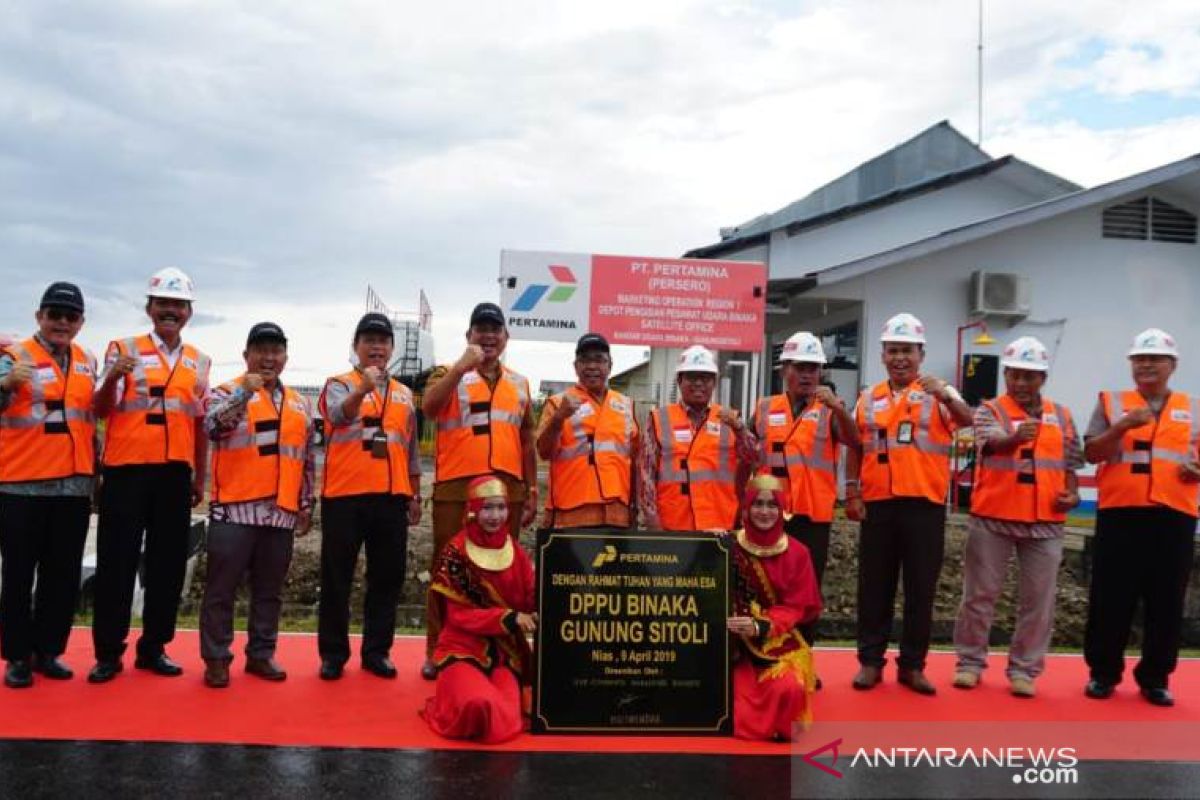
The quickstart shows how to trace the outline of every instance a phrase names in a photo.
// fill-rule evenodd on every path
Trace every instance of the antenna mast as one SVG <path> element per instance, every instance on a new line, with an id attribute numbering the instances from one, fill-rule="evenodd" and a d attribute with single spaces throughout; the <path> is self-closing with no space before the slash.
<path id="1" fill-rule="evenodd" d="M 977 146 L 982 146 L 983 134 L 983 9 L 983 0 L 978 0 L 978 29 L 977 52 Z"/>

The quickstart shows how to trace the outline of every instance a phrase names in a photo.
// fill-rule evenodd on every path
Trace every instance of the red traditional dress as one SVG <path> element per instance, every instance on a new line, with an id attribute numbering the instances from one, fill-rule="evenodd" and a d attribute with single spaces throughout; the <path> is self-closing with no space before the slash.
<path id="1" fill-rule="evenodd" d="M 808 548 L 784 533 L 782 513 L 774 528 L 764 531 L 756 530 L 746 512 L 747 526 L 736 534 L 736 545 L 732 548 L 735 588 L 735 614 L 752 617 L 759 622 L 759 636 L 737 636 L 733 672 L 734 698 L 734 735 L 746 739 L 792 739 L 794 723 L 807 724 L 811 718 L 810 698 L 816 687 L 811 651 L 797 627 L 816 618 L 822 609 L 819 590 Z M 771 490 L 782 510 L 785 501 L 778 479 L 761 475 L 749 484 L 743 507 L 748 510 L 761 489 Z"/>
<path id="2" fill-rule="evenodd" d="M 530 659 L 529 643 L 516 625 L 517 612 L 532 612 L 534 605 L 534 570 L 528 555 L 509 537 L 507 524 L 491 535 L 480 527 L 475 516 L 488 496 L 505 497 L 504 484 L 491 475 L 475 479 L 468 488 L 468 519 L 463 530 L 454 536 L 440 554 L 431 586 L 431 598 L 440 605 L 444 622 L 432 657 L 438 669 L 435 695 L 428 699 L 422 715 L 433 731 L 448 738 L 497 743 L 513 738 L 522 731 L 521 682 L 528 682 Z"/>

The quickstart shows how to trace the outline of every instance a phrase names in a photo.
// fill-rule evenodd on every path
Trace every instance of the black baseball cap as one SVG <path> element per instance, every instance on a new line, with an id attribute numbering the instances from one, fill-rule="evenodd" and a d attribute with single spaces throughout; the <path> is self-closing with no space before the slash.
<path id="1" fill-rule="evenodd" d="M 502 326 L 506 325 L 504 314 L 499 306 L 493 303 L 488 302 L 478 303 L 473 310 L 470 319 L 470 327 L 480 323 L 494 323 Z"/>
<path id="2" fill-rule="evenodd" d="M 83 313 L 85 309 L 83 296 L 80 288 L 71 282 L 53 282 L 45 291 L 42 297 L 39 308 L 56 307 L 70 309 Z"/>
<path id="3" fill-rule="evenodd" d="M 355 341 L 364 333 L 382 333 L 394 339 L 394 332 L 392 324 L 387 316 L 378 312 L 368 312 L 360 319 L 355 330 Z"/>
<path id="4" fill-rule="evenodd" d="M 611 352 L 609 342 L 601 335 L 597 333 L 586 333 L 578 340 L 575 351 L 577 356 L 588 351 L 598 351 L 608 354 Z"/>
<path id="5" fill-rule="evenodd" d="M 287 339 L 281 327 L 272 322 L 261 322 L 254 325 L 250 331 L 247 340 L 247 346 L 257 342 L 270 341 L 281 343 L 286 347 L 287 343 Z"/>

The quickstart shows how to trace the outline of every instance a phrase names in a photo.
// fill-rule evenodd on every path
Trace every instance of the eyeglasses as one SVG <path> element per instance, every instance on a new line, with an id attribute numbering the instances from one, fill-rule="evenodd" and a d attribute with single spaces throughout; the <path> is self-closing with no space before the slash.
<path id="1" fill-rule="evenodd" d="M 609 356 L 604 354 L 592 354 L 590 355 L 581 355 L 576 358 L 577 363 L 586 364 L 604 364 L 609 362 Z"/>
<path id="2" fill-rule="evenodd" d="M 66 321 L 72 324 L 79 322 L 82 317 L 81 312 L 75 310 L 58 307 L 48 307 L 43 310 L 45 314 L 51 321 Z"/>

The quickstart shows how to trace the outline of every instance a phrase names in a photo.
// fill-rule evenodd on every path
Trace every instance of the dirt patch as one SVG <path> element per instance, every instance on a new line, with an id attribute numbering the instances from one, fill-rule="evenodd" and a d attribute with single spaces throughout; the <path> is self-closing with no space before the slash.
<path id="1" fill-rule="evenodd" d="M 853 639 L 856 606 L 858 525 L 840 518 L 834 524 L 824 582 L 825 610 L 822 620 L 822 635 L 828 638 Z M 963 557 L 966 535 L 966 516 L 956 516 L 947 521 L 945 556 L 938 583 L 934 613 L 933 637 L 936 643 L 949 643 L 961 598 Z M 1081 573 L 1079 552 L 1066 553 L 1059 573 L 1053 646 L 1082 646 L 1087 607 L 1087 585 Z M 1014 562 L 1009 568 L 1004 590 L 997 605 L 992 634 L 992 644 L 1007 644 L 1015 623 L 1016 568 Z M 897 593 L 897 618 L 903 603 L 903 592 L 901 588 Z M 894 632 L 900 631 L 898 619 Z"/>
<path id="2" fill-rule="evenodd" d="M 841 518 L 834 523 L 824 587 L 826 609 L 822 621 L 822 638 L 853 639 L 856 601 L 858 525 Z M 304 627 L 307 619 L 315 629 L 320 579 L 320 523 L 319 516 L 310 535 L 298 539 L 285 585 L 283 615 L 292 627 Z M 966 517 L 954 516 L 947 523 L 945 559 L 939 580 L 935 604 L 933 634 L 936 643 L 950 643 L 961 594 L 962 567 Z M 405 585 L 401 597 L 398 622 L 402 627 L 417 629 L 424 628 L 424 602 L 432 549 L 432 535 L 429 510 L 426 506 L 421 523 L 409 530 Z M 1078 551 L 1069 551 L 1059 572 L 1054 646 L 1081 647 L 1087 607 L 1087 585 Z M 1006 644 L 1015 621 L 1015 566 L 1011 564 L 1004 592 L 998 602 L 992 636 L 994 645 Z M 360 625 L 364 583 L 364 559 L 360 557 L 353 584 L 351 607 L 352 624 Z M 203 591 L 205 565 L 203 555 L 185 603 L 185 611 L 198 612 Z M 245 613 L 247 595 L 244 587 L 239 591 L 238 612 Z M 525 532 L 521 543 L 531 552 L 534 532 Z M 902 608 L 902 589 L 898 594 L 896 609 Z"/>

